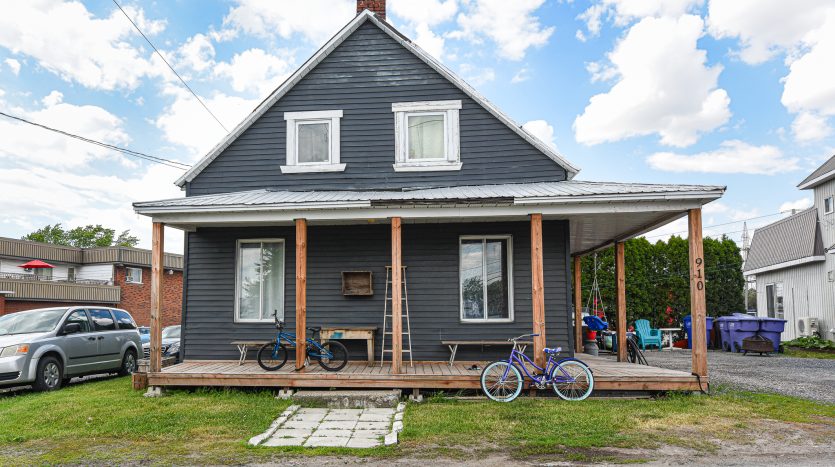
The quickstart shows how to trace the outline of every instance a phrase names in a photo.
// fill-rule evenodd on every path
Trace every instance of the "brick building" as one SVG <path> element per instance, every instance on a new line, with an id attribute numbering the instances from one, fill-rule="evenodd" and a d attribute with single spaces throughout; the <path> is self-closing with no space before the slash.
<path id="1" fill-rule="evenodd" d="M 82 249 L 0 237 L 0 315 L 32 309 L 55 306 L 86 305 L 112 306 L 124 309 L 130 312 L 139 325 L 148 325 L 150 321 L 150 250 L 122 247 L 111 247 Z M 163 299 L 162 322 L 164 326 L 180 324 L 182 304 L 182 284 L 183 256 L 166 253 L 164 260 L 166 279 L 163 283 Z M 42 269 L 25 269 L 18 267 L 34 258 L 44 261 L 55 267 Z"/>

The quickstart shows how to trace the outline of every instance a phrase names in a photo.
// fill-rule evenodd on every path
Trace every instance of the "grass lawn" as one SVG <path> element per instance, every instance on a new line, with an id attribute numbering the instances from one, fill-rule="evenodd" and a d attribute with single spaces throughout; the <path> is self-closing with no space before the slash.
<path id="1" fill-rule="evenodd" d="M 400 457 L 405 456 L 467 458 L 477 455 L 545 456 L 550 459 L 642 461 L 612 457 L 607 448 L 650 448 L 668 445 L 689 447 L 706 452 L 714 451 L 722 439 L 744 439 L 755 426 L 767 419 L 808 426 L 829 437 L 835 428 L 835 407 L 782 396 L 727 391 L 710 397 L 674 395 L 654 400 L 591 400 L 579 403 L 568 403 L 549 398 L 522 398 L 510 404 L 430 398 L 428 402 L 407 407 L 405 430 L 399 446 L 367 450 L 248 447 L 245 440 L 263 431 L 289 403 L 275 400 L 272 393 L 228 390 L 169 391 L 165 398 L 148 399 L 131 389 L 128 377 L 72 385 L 55 393 L 0 394 L 0 464 L 111 463 L 215 464 L 278 461 L 281 457 L 323 454 L 342 456 Z"/>
<path id="2" fill-rule="evenodd" d="M 792 349 L 786 348 L 784 351 L 784 355 L 789 357 L 804 358 L 827 359 L 835 359 L 835 353 L 818 352 L 810 350 L 798 349 Z"/>

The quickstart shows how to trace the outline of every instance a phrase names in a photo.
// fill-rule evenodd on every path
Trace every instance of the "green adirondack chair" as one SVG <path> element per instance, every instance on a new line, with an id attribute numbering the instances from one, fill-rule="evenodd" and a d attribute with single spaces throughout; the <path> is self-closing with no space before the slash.
<path id="1" fill-rule="evenodd" d="M 639 344 L 642 350 L 646 350 L 646 346 L 655 346 L 660 350 L 662 346 L 662 342 L 661 331 L 657 329 L 652 329 L 648 320 L 644 319 L 636 320 L 635 325 L 636 334 L 638 337 Z"/>

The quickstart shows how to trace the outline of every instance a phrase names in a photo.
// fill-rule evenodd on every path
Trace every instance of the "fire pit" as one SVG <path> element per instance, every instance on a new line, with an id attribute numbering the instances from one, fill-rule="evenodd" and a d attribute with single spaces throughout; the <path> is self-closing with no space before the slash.
<path id="1" fill-rule="evenodd" d="M 774 345 L 773 341 L 762 336 L 758 335 L 742 339 L 742 348 L 744 356 L 749 352 L 758 352 L 760 355 L 765 354 L 767 355 L 774 351 Z"/>

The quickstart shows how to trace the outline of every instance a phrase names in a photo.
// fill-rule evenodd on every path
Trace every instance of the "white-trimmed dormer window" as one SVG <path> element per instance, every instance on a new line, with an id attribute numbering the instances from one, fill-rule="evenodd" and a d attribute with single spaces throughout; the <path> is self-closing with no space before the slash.
<path id="1" fill-rule="evenodd" d="M 459 114 L 462 105 L 460 99 L 450 101 L 440 101 L 393 103 L 392 108 L 395 118 L 395 139 L 396 159 L 394 165 L 394 171 L 435 171 L 460 170 L 462 165 L 460 159 Z"/>
<path id="2" fill-rule="evenodd" d="M 340 163 L 340 120 L 343 114 L 342 110 L 328 110 L 330 111 L 284 112 L 284 118 L 287 124 L 286 147 L 286 165 L 281 166 L 282 173 L 337 172 L 345 171 L 345 164 Z"/>

